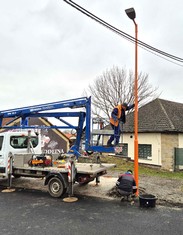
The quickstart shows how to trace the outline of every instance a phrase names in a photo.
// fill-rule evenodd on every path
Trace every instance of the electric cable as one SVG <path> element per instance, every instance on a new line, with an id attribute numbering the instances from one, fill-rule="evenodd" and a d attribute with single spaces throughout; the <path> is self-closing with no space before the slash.
<path id="1" fill-rule="evenodd" d="M 96 21 L 101 24 L 105 27 L 117 34 L 121 36 L 127 40 L 133 43 L 135 43 L 137 42 L 140 47 L 148 51 L 149 52 L 154 54 L 168 61 L 180 66 L 183 66 L 183 65 L 179 64 L 175 62 L 171 61 L 172 60 L 183 63 L 183 59 L 179 57 L 172 55 L 156 48 L 149 45 L 145 43 L 140 40 L 136 39 L 130 35 L 122 31 L 108 23 L 93 14 L 85 9 L 74 2 L 70 0 L 62 0 L 64 1 L 85 15 Z M 164 58 L 164 57 L 168 57 L 169 59 Z M 159 54 L 161 55 L 158 55 Z"/>
<path id="2" fill-rule="evenodd" d="M 127 39 L 133 42 L 136 42 L 136 39 L 128 34 L 118 29 L 104 21 L 98 17 L 94 15 L 90 12 L 83 8 L 77 4 L 70 0 L 69 1 L 69 3 L 67 0 L 63 0 L 66 2 L 70 5 L 72 6 L 83 13 L 84 14 L 97 21 L 97 22 L 102 24 L 107 27 L 113 31 L 114 31 Z M 159 50 L 139 40 L 137 40 L 138 44 L 142 45 L 143 46 L 148 48 L 149 49 L 154 50 L 154 51 L 165 55 L 179 61 L 179 62 L 183 62 L 183 59 L 172 55 L 165 52 Z"/>

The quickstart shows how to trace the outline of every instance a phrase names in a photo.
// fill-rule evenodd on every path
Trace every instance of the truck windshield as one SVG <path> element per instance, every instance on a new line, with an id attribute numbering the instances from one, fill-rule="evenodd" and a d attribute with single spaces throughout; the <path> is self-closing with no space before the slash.
<path id="1" fill-rule="evenodd" d="M 3 139 L 5 137 L 1 136 L 0 137 L 0 151 L 2 149 Z"/>
<path id="2" fill-rule="evenodd" d="M 28 146 L 28 137 L 26 136 L 11 136 L 10 141 L 10 145 L 14 148 L 27 148 Z M 36 147 L 38 144 L 38 138 L 36 137 L 30 137 L 30 142 L 31 142 L 33 147 Z"/>

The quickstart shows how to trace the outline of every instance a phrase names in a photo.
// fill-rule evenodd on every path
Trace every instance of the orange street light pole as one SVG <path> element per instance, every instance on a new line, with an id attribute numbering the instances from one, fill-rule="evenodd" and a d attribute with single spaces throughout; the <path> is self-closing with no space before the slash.
<path id="1" fill-rule="evenodd" d="M 134 142 L 134 175 L 136 182 L 138 188 L 138 43 L 137 45 L 138 26 L 134 19 L 135 29 L 135 40 L 136 38 L 135 45 L 135 89 L 135 104 L 134 121 L 135 137 Z"/>
<path id="2" fill-rule="evenodd" d="M 135 27 L 135 79 L 134 90 L 135 102 L 134 119 L 134 136 L 135 134 L 134 143 L 134 176 L 136 183 L 138 189 L 138 25 L 135 21 L 136 15 L 134 8 L 128 8 L 130 9 L 126 9 L 125 11 L 128 17 L 132 20 L 133 20 Z M 138 194 L 138 190 L 137 191 L 137 196 Z"/>

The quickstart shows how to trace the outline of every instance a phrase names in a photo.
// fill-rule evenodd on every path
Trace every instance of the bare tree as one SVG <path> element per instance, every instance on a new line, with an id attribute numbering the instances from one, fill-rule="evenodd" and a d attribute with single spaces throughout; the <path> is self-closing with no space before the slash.
<path id="1" fill-rule="evenodd" d="M 118 66 L 113 66 L 113 68 L 105 71 L 102 75 L 98 76 L 92 85 L 89 85 L 88 89 L 92 97 L 92 103 L 94 107 L 93 114 L 99 117 L 101 111 L 108 117 L 110 116 L 111 112 L 115 105 L 125 102 L 129 104 L 134 103 L 134 73 L 130 70 L 128 73 L 126 69 L 116 67 Z M 138 78 L 138 100 L 140 105 L 144 104 L 153 99 L 159 96 L 156 94 L 158 87 L 154 88 L 149 84 L 148 78 L 148 74 L 139 73 Z"/>

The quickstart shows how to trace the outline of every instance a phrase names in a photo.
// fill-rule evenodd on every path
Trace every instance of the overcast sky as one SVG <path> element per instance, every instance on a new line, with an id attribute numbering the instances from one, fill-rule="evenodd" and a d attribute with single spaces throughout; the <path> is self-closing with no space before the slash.
<path id="1" fill-rule="evenodd" d="M 102 26 L 81 13 L 67 4 L 62 0 L 0 0 L 0 80 L 1 84 L 0 99 L 0 110 L 74 98 L 83 96 L 83 91 L 100 75 L 107 69 L 111 69 L 114 65 L 128 69 L 134 69 L 134 44 L 133 44 Z M 182 11 L 183 5 L 182 0 L 157 0 L 151 1 L 143 0 L 139 1 L 135 0 L 76 0 L 75 2 L 109 23 L 134 37 L 134 24 L 125 14 L 125 8 L 135 7 L 136 13 L 136 20 L 139 30 L 138 36 L 140 40 L 159 49 L 182 58 L 183 58 L 183 16 Z M 160 98 L 183 103 L 183 67 L 171 63 L 140 48 L 139 49 L 139 71 L 149 74 L 149 81 L 152 86 L 159 86 L 159 92 L 162 92 Z"/>

